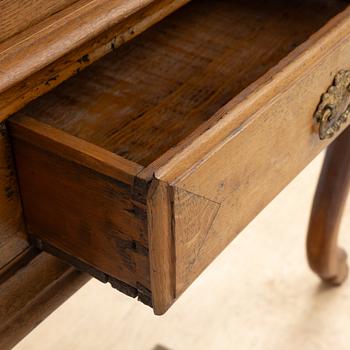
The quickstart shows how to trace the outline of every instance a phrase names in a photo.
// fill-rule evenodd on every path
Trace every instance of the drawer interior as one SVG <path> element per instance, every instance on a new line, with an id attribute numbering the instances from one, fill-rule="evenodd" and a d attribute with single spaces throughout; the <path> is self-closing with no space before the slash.
<path id="1" fill-rule="evenodd" d="M 148 165 L 191 133 L 231 99 L 275 65 L 298 45 L 303 42 L 336 14 L 346 7 L 347 2 L 339 0 L 290 0 L 286 2 L 275 0 L 260 1 L 256 0 L 195 0 L 135 39 L 90 66 L 49 93 L 32 102 L 24 109 L 25 113 L 43 122 L 144 166 Z"/>

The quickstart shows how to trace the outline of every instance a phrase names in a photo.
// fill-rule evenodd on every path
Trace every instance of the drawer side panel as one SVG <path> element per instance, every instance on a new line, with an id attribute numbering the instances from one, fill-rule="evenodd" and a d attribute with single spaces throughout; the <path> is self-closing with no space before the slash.
<path id="1" fill-rule="evenodd" d="M 102 174 L 94 170 L 66 159 L 18 138 L 13 138 L 13 144 L 26 222 L 29 233 L 33 236 L 107 274 L 134 287 L 141 286 L 149 290 L 149 278 L 148 245 L 145 228 L 146 217 L 141 206 L 132 201 L 132 186 Z"/>

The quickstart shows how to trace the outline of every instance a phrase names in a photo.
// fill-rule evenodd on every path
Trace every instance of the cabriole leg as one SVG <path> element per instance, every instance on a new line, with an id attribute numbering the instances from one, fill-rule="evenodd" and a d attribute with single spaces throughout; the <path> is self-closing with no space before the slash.
<path id="1" fill-rule="evenodd" d="M 338 246 L 338 231 L 350 183 L 350 126 L 329 146 L 327 151 L 314 200 L 312 210 L 309 226 L 307 241 L 307 252 L 309 265 L 314 272 L 319 275 L 322 280 L 332 285 L 339 285 L 346 279 L 348 272 L 348 268 L 346 260 L 346 252 Z"/>

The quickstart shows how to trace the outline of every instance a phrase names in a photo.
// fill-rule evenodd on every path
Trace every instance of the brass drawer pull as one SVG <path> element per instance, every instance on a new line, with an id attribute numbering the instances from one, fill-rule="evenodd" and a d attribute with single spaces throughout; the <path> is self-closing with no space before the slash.
<path id="1" fill-rule="evenodd" d="M 314 115 L 315 120 L 319 123 L 319 136 L 321 140 L 333 137 L 333 136 L 348 119 L 350 111 L 350 70 L 341 70 L 336 75 L 333 83 L 321 97 L 321 101 Z"/>

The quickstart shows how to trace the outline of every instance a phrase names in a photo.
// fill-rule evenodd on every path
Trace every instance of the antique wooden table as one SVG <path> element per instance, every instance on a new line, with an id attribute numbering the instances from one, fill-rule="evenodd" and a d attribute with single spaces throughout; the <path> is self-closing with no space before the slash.
<path id="1" fill-rule="evenodd" d="M 161 0 L 86 0 L 34 1 L 5 0 L 0 3 L 0 195 L 0 349 L 11 347 L 92 276 L 151 306 L 156 314 L 163 314 L 207 266 L 272 199 L 322 150 L 329 146 L 312 210 L 307 243 L 308 260 L 311 267 L 326 283 L 339 286 L 347 276 L 346 253 L 337 246 L 337 234 L 350 178 L 350 129 L 346 128 L 350 111 L 350 8 L 343 0 L 237 1 Z"/>

